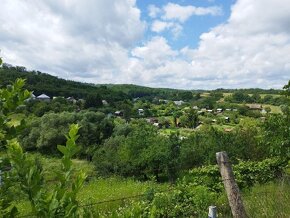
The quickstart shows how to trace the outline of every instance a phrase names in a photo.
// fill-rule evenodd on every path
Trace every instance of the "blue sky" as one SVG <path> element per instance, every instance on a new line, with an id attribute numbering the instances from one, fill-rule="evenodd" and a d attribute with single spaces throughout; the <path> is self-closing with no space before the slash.
<path id="1" fill-rule="evenodd" d="M 71 0 L 67 1 L 51 0 L 42 1 L 36 0 L 1 0 L 0 15 L 0 45 L 1 55 L 5 62 L 16 65 L 24 66 L 31 70 L 39 70 L 62 78 L 92 83 L 135 84 L 153 87 L 165 87 L 183 89 L 249 88 L 282 88 L 290 78 L 290 7 L 289 0 L 174 0 L 167 1 L 163 0 L 156 1 L 150 0 Z"/>
<path id="2" fill-rule="evenodd" d="M 170 31 L 166 31 L 160 34 L 150 31 L 149 27 L 147 32 L 146 30 L 145 38 L 150 39 L 152 36 L 161 35 L 166 38 L 171 46 L 175 49 L 179 49 L 186 46 L 193 48 L 197 47 L 199 42 L 199 38 L 201 34 L 208 31 L 212 28 L 224 22 L 229 18 L 230 14 L 230 9 L 231 5 L 236 1 L 234 0 L 221 0 L 217 1 L 197 0 L 178 0 L 173 1 L 161 0 L 157 1 L 151 0 L 138 0 L 137 5 L 141 11 L 141 16 L 142 20 L 145 20 L 148 24 L 152 23 L 156 19 L 149 17 L 149 11 L 148 7 L 151 5 L 155 5 L 156 7 L 161 8 L 170 2 L 184 6 L 188 6 L 193 5 L 196 7 L 211 7 L 216 6 L 221 8 L 222 12 L 219 16 L 191 16 L 187 21 L 182 24 L 183 28 L 182 32 L 179 37 L 175 38 Z M 158 18 L 160 19 L 160 15 Z"/>

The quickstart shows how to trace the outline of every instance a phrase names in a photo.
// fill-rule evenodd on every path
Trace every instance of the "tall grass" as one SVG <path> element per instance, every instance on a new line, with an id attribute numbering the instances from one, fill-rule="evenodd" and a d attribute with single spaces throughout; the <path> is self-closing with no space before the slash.
<path id="1" fill-rule="evenodd" d="M 290 218 L 290 178 L 285 178 L 280 181 L 276 183 L 273 183 L 261 186 L 256 186 L 251 190 L 243 194 L 244 199 L 244 203 L 249 217 L 254 218 L 267 218 L 271 217 L 276 218 Z"/>

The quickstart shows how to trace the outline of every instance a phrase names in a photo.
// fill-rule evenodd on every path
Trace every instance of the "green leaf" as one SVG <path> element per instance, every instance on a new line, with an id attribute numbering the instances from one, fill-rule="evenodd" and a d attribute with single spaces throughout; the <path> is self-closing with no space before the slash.
<path id="1" fill-rule="evenodd" d="M 64 155 L 68 154 L 67 153 L 67 148 L 65 146 L 61 145 L 57 145 L 57 149 Z"/>

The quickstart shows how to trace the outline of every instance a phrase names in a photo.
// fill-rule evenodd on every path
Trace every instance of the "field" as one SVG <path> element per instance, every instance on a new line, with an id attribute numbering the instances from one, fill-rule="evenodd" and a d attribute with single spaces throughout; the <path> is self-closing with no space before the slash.
<path id="1" fill-rule="evenodd" d="M 117 177 L 105 178 L 101 178 L 95 177 L 94 179 L 88 180 L 78 195 L 79 202 L 82 207 L 87 207 L 95 213 L 106 213 L 114 211 L 121 207 L 130 205 L 134 201 L 142 200 L 142 195 L 148 190 L 153 188 L 160 191 L 169 189 L 169 184 L 167 183 L 160 184 L 153 181 L 142 182 L 131 179 L 126 179 Z M 288 179 L 281 180 L 278 182 L 255 186 L 251 189 L 243 191 L 242 194 L 246 210 L 249 216 L 254 218 L 275 217 L 287 218 L 290 213 L 290 181 L 288 176 Z M 34 154 L 30 157 L 36 157 L 40 159 L 43 165 L 46 176 L 46 180 L 50 181 L 50 185 L 54 185 L 51 179 L 55 180 L 55 173 L 49 169 L 59 170 L 60 162 L 58 158 L 50 158 L 42 156 L 39 154 Z M 94 166 L 86 161 L 73 160 L 75 169 L 85 171 L 90 176 L 95 175 Z M 21 201 L 17 203 L 22 215 L 29 214 L 31 213 L 29 203 L 26 201 Z M 228 207 L 218 209 L 220 217 L 232 217 Z M 227 198 L 223 195 L 220 201 L 227 206 Z"/>
<path id="2" fill-rule="evenodd" d="M 288 180 L 283 180 L 278 183 L 271 183 L 266 185 L 260 186 L 256 186 L 247 192 L 244 193 L 243 196 L 246 209 L 251 218 L 264 218 L 273 217 L 288 218 L 290 214 L 290 182 L 288 177 Z"/>
<path id="3" fill-rule="evenodd" d="M 171 135 L 170 134 L 179 132 L 181 136 L 185 136 L 184 137 L 188 136 L 194 131 L 195 131 L 194 129 L 184 128 L 171 128 L 167 129 L 161 129 L 159 130 L 161 134 L 167 135 Z"/>
<path id="4" fill-rule="evenodd" d="M 91 163 L 83 160 L 73 159 L 74 170 L 78 171 L 82 170 L 86 173 L 88 177 L 87 181 L 82 189 L 78 194 L 78 198 L 80 205 L 86 207 L 91 204 L 94 205 L 89 208 L 95 211 L 102 212 L 107 212 L 111 211 L 116 210 L 120 207 L 125 205 L 133 200 L 140 199 L 138 196 L 142 195 L 148 190 L 153 188 L 157 190 L 164 190 L 168 188 L 169 184 L 159 184 L 153 181 L 140 182 L 133 179 L 128 179 L 117 177 L 104 178 L 98 177 L 95 172 L 94 167 Z M 57 180 L 56 176 L 58 171 L 60 171 L 60 158 L 54 157 L 56 158 L 42 156 L 41 154 L 28 154 L 32 158 L 37 158 L 40 160 L 43 167 L 43 171 L 45 176 L 45 181 L 51 186 L 53 186 Z M 17 205 L 21 214 L 30 214 L 31 210 L 28 201 L 19 201 Z M 137 198 L 133 197 L 137 196 Z"/>
<path id="5" fill-rule="evenodd" d="M 271 105 L 267 104 L 262 104 L 262 106 L 263 108 L 268 107 L 272 108 L 271 109 L 271 113 L 282 113 L 281 108 L 278 106 Z"/>

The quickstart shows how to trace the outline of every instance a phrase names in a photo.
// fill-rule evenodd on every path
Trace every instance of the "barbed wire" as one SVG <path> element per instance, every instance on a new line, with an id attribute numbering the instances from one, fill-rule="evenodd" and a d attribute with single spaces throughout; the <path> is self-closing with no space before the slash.
<path id="1" fill-rule="evenodd" d="M 101 204 L 114 202 L 118 201 L 122 201 L 132 199 L 143 197 L 148 195 L 146 192 L 145 194 L 141 194 L 128 196 L 119 198 L 112 199 L 100 201 L 98 201 L 86 204 L 79 205 L 78 207 L 82 208 L 84 207 L 88 207 Z M 173 186 L 169 186 L 171 187 L 165 190 L 155 192 L 154 194 L 162 193 L 171 192 L 174 190 Z M 37 216 L 37 214 L 33 213 L 29 213 L 29 214 L 17 216 L 19 218 L 30 217 Z"/>
<path id="2" fill-rule="evenodd" d="M 87 207 L 95 206 L 96 205 L 109 203 L 118 201 L 122 201 L 132 199 L 143 197 L 149 195 L 145 193 L 146 194 L 141 194 L 128 196 L 124 197 L 106 200 L 93 202 L 91 203 L 79 205 L 80 208 Z M 289 194 L 282 191 L 260 191 L 262 192 L 247 193 L 243 193 L 244 197 L 248 196 L 249 195 L 253 195 L 253 197 L 257 195 L 264 195 L 277 194 L 277 193 L 283 195 L 288 196 Z M 28 213 L 28 214 L 16 216 L 16 217 L 20 218 L 31 217 L 35 217 L 38 215 L 34 213 Z M 168 192 L 172 192 L 174 189 L 174 187 L 172 186 L 168 189 L 156 192 L 154 194 L 164 193 Z M 289 197 L 286 199 L 290 198 L 290 195 Z"/>

